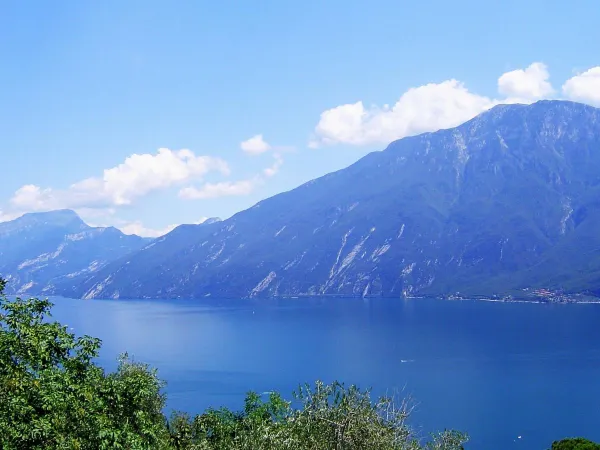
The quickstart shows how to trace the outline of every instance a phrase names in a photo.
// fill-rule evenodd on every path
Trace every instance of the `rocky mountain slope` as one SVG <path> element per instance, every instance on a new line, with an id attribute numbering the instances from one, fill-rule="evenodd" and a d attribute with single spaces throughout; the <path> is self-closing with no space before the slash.
<path id="1" fill-rule="evenodd" d="M 529 105 L 500 105 L 456 128 L 405 138 L 391 144 L 384 151 L 371 153 L 349 167 L 263 201 L 225 221 L 202 226 L 182 226 L 139 251 L 107 265 L 70 290 L 68 296 L 135 298 L 284 296 L 289 295 L 400 296 L 461 294 L 502 295 L 530 287 L 600 292 L 600 113 L 598 109 L 570 102 L 544 101 Z"/>
<path id="2" fill-rule="evenodd" d="M 8 280 L 7 293 L 37 293 L 52 294 L 56 292 L 56 285 L 61 283 L 72 285 L 77 277 L 83 274 L 91 274 L 103 267 L 108 262 L 137 250 L 148 244 L 149 240 L 134 236 L 125 235 L 115 228 L 94 228 L 87 225 L 71 210 L 62 210 L 45 213 L 37 213 L 27 214 L 13 221 L 0 223 L 0 275 Z"/>

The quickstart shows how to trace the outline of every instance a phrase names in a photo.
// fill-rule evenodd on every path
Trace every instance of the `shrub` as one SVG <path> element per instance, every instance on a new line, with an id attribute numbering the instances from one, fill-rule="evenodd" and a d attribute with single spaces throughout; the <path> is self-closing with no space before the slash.
<path id="1" fill-rule="evenodd" d="M 600 444 L 598 444 L 583 438 L 569 438 L 559 441 L 555 441 L 552 445 L 551 450 L 600 450 Z"/>
<path id="2" fill-rule="evenodd" d="M 168 424 L 172 446 L 178 449 L 214 449 L 265 450 L 269 449 L 352 450 L 366 449 L 381 450 L 417 450 L 421 449 L 460 450 L 467 437 L 460 433 L 447 431 L 437 435 L 423 447 L 407 425 L 408 409 L 405 403 L 397 405 L 394 399 L 384 397 L 372 403 L 369 391 L 363 391 L 354 386 L 347 387 L 337 382 L 327 385 L 317 381 L 314 386 L 304 385 L 294 394 L 294 402 L 300 405 L 294 409 L 291 402 L 283 400 L 278 394 L 272 393 L 265 402 L 255 393 L 248 393 L 243 411 L 237 413 L 226 409 L 210 410 L 193 418 L 186 414 L 174 414 Z"/>
<path id="3" fill-rule="evenodd" d="M 27 300 L 17 299 L 10 301 L 2 295 L 4 282 L 0 281 L 0 416 L 0 447 L 6 450 L 62 448 L 85 449 L 112 449 L 117 448 L 144 449 L 158 446 L 166 439 L 165 421 L 162 412 L 164 397 L 160 391 L 163 384 L 147 366 L 133 362 L 124 355 L 116 372 L 108 375 L 93 362 L 100 347 L 100 340 L 87 336 L 77 338 L 58 322 L 49 322 L 51 303 L 47 300 L 31 299 Z"/>

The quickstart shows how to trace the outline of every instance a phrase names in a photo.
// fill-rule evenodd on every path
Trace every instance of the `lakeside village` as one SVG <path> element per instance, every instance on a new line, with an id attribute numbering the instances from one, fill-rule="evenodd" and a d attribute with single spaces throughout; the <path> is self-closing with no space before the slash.
<path id="1" fill-rule="evenodd" d="M 490 296 L 466 296 L 459 293 L 449 295 L 444 298 L 448 300 L 467 300 L 471 299 L 504 302 L 522 302 L 545 303 L 567 304 L 571 303 L 600 303 L 600 298 L 588 293 L 566 293 L 561 290 L 553 290 L 545 288 L 540 288 L 534 289 L 528 288 L 524 288 L 521 293 L 514 295 L 508 295 L 500 296 L 496 295 Z"/>

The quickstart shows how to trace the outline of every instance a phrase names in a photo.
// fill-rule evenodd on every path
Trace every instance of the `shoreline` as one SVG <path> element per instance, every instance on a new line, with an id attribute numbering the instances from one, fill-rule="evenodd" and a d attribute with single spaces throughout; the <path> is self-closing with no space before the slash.
<path id="1" fill-rule="evenodd" d="M 470 299 L 466 298 L 460 299 L 443 299 L 441 300 L 450 301 L 479 301 L 499 303 L 522 303 L 545 304 L 555 304 L 559 305 L 580 304 L 600 304 L 600 299 L 596 300 L 584 301 L 577 300 L 569 301 L 547 301 L 520 299 L 505 300 L 501 299 L 481 298 L 476 298 Z"/>
<path id="2" fill-rule="evenodd" d="M 404 296 L 400 297 L 384 296 L 347 296 L 334 294 L 324 295 L 290 295 L 263 297 L 194 297 L 185 299 L 180 297 L 175 298 L 161 297 L 129 298 L 82 298 L 64 297 L 60 295 L 44 295 L 28 293 L 26 294 L 8 294 L 8 297 L 35 297 L 52 299 L 53 298 L 69 298 L 75 300 L 117 300 L 134 301 L 138 300 L 149 301 L 155 300 L 159 301 L 182 300 L 216 300 L 220 301 L 235 300 L 297 300 L 306 299 L 311 300 L 340 299 L 371 300 L 375 299 L 382 300 L 416 300 L 423 299 L 449 301 L 478 301 L 496 303 L 522 303 L 545 304 L 557 304 L 561 305 L 574 304 L 600 304 L 600 298 L 588 297 L 590 300 L 570 298 L 563 300 L 542 299 L 532 298 L 528 299 L 524 298 L 501 298 L 481 297 L 427 296 Z"/>

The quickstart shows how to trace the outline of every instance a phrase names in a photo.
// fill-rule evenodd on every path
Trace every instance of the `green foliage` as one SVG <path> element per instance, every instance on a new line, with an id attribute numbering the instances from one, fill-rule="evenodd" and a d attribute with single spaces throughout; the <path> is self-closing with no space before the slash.
<path id="1" fill-rule="evenodd" d="M 583 438 L 570 438 L 559 441 L 555 441 L 552 445 L 551 450 L 600 450 L 600 444 L 598 444 Z"/>
<path id="2" fill-rule="evenodd" d="M 369 391 L 362 391 L 355 386 L 345 387 L 342 383 L 335 382 L 329 385 L 317 382 L 314 386 L 304 385 L 294 394 L 294 402 L 286 401 L 273 392 L 265 402 L 255 393 L 250 392 L 246 398 L 244 411 L 236 413 L 227 409 L 211 410 L 192 418 L 186 414 L 174 414 L 168 424 L 172 446 L 178 450 L 209 449 L 220 450 L 231 449 L 248 450 L 252 449 L 345 450 L 371 449 L 376 450 L 415 450 L 424 449 L 459 450 L 467 439 L 465 435 L 455 432 L 445 432 L 435 436 L 423 447 L 406 423 L 409 413 L 406 403 L 398 405 L 393 398 L 382 398 L 372 403 Z M 292 407 L 292 403 L 298 404 L 297 408 Z"/>
<path id="3" fill-rule="evenodd" d="M 0 300 L 0 422 L 0 449 L 112 449 L 116 448 L 143 449 L 157 446 L 166 437 L 163 414 L 164 398 L 161 393 L 162 383 L 148 367 L 131 361 L 124 354 L 116 372 L 108 375 L 93 362 L 100 348 L 100 340 L 87 336 L 76 338 L 64 325 L 49 321 L 51 304 L 48 300 L 30 299 L 9 300 L 1 295 Z M 3 281 L 0 285 L 0 295 L 4 286 Z"/>

